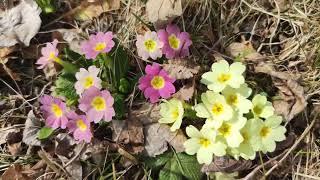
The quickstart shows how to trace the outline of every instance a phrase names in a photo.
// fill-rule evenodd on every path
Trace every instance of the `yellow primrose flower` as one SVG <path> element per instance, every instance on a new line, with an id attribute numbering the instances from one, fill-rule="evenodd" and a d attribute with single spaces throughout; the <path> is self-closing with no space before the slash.
<path id="1" fill-rule="evenodd" d="M 253 160 L 254 159 L 256 155 L 256 151 L 254 150 L 253 145 L 254 144 L 258 141 L 258 133 L 257 129 L 259 129 L 259 124 L 255 123 L 255 119 L 250 119 L 252 120 L 248 120 L 244 127 L 240 130 L 241 135 L 243 138 L 243 140 L 239 146 L 240 147 L 234 148 L 230 148 L 228 152 L 231 155 L 236 159 L 238 160 L 240 156 L 246 160 L 251 159 L 249 160 Z"/>
<path id="2" fill-rule="evenodd" d="M 227 86 L 222 92 L 225 98 L 227 103 L 235 109 L 241 114 L 246 113 L 248 113 L 251 108 L 252 110 L 252 102 L 244 97 L 241 93 L 247 94 L 249 93 L 245 91 L 249 91 L 250 88 L 245 88 L 244 86 L 240 86 L 240 88 L 236 89 L 232 88 L 229 86 Z"/>
<path id="3" fill-rule="evenodd" d="M 218 128 L 213 126 L 209 124 L 206 124 L 202 127 L 207 128 L 211 128 L 211 130 L 216 132 L 217 133 L 217 137 L 216 141 L 220 141 L 224 143 L 229 147 L 239 147 L 240 143 L 245 139 L 241 136 L 240 129 L 242 129 L 246 123 L 247 119 L 241 115 L 236 113 L 235 113 L 233 117 L 228 121 L 223 121 L 222 125 L 219 127 Z"/>
<path id="4" fill-rule="evenodd" d="M 196 116 L 200 117 L 201 118 L 207 118 L 206 123 L 211 124 L 216 127 L 219 127 L 222 123 L 222 121 L 227 121 L 232 118 L 233 110 L 226 102 L 225 98 L 221 95 L 212 91 L 207 91 L 201 95 L 202 103 L 198 104 L 195 106 Z"/>
<path id="5" fill-rule="evenodd" d="M 264 121 L 260 119 L 257 119 L 253 120 L 257 125 L 259 127 L 257 130 L 258 136 L 257 134 L 258 139 L 253 145 L 254 149 L 257 150 L 261 150 L 263 153 L 272 152 L 276 149 L 276 142 L 279 142 L 285 140 L 285 135 L 286 129 L 285 127 L 280 125 L 282 121 L 282 117 L 280 116 L 273 115 Z"/>
<path id="6" fill-rule="evenodd" d="M 180 128 L 182 121 L 184 112 L 183 103 L 179 100 L 174 98 L 168 101 L 166 100 L 163 100 L 164 102 L 160 104 L 160 115 L 163 117 L 159 119 L 159 123 L 169 124 L 173 124 L 172 125 L 170 129 L 172 131 L 174 131 Z"/>
<path id="7" fill-rule="evenodd" d="M 224 60 L 220 61 L 212 64 L 211 71 L 203 74 L 202 77 L 201 82 L 206 85 L 207 85 L 208 89 L 212 90 L 215 92 L 220 92 L 228 85 L 232 87 L 233 88 L 239 88 L 241 84 L 245 82 L 243 75 L 242 75 L 246 68 L 242 63 L 238 62 L 233 63 L 229 66 L 228 62 Z"/>
<path id="8" fill-rule="evenodd" d="M 209 164 L 212 162 L 213 154 L 217 156 L 224 156 L 226 153 L 225 148 L 226 150 L 226 145 L 220 142 L 215 142 L 216 133 L 210 129 L 203 128 L 199 131 L 198 129 L 191 125 L 186 128 L 186 132 L 190 139 L 186 140 L 184 144 L 186 154 L 192 155 L 197 154 L 197 159 L 200 164 L 205 163 L 205 164 Z"/>
<path id="9" fill-rule="evenodd" d="M 273 115 L 274 113 L 274 109 L 271 102 L 267 101 L 267 100 L 266 96 L 265 96 L 258 94 L 257 95 L 256 94 L 252 100 L 253 107 L 252 108 L 252 112 L 255 118 L 267 118 Z"/>

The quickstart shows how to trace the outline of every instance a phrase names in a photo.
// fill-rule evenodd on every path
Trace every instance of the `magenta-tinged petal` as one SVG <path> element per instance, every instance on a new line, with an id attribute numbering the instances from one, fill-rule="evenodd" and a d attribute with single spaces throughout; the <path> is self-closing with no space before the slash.
<path id="1" fill-rule="evenodd" d="M 166 44 L 168 40 L 168 33 L 163 29 L 162 29 L 158 31 L 158 36 L 161 42 L 164 42 L 162 43 Z"/>
<path id="2" fill-rule="evenodd" d="M 172 94 L 175 93 L 175 88 L 172 83 L 166 83 L 164 87 L 165 88 L 160 89 L 159 92 L 160 96 L 165 99 L 169 98 L 169 96 L 170 98 Z"/>
<path id="3" fill-rule="evenodd" d="M 150 83 L 152 79 L 152 76 L 147 75 L 142 77 L 139 79 L 139 84 L 138 88 L 143 91 L 148 87 L 150 87 Z"/>
<path id="4" fill-rule="evenodd" d="M 90 142 L 92 138 L 92 134 L 91 131 L 86 131 L 82 132 L 81 130 L 77 129 L 73 134 L 74 138 L 78 141 L 80 141 L 78 142 L 84 141 L 88 143 Z"/>
<path id="5" fill-rule="evenodd" d="M 168 73 L 164 70 L 163 69 L 159 72 L 159 76 L 162 76 L 165 80 L 166 81 L 173 83 L 175 82 L 175 79 L 170 77 L 169 77 Z"/>
<path id="6" fill-rule="evenodd" d="M 167 31 L 169 35 L 174 34 L 177 36 L 178 36 L 180 32 L 180 28 L 175 24 L 169 24 L 168 26 L 167 24 L 166 31 Z"/>
<path id="7" fill-rule="evenodd" d="M 150 87 L 148 88 L 144 91 L 144 94 L 146 98 L 149 98 L 151 103 L 155 103 L 159 101 L 159 98 L 160 96 L 158 91 Z"/>
<path id="8" fill-rule="evenodd" d="M 40 103 L 43 104 L 50 104 L 53 100 L 53 98 L 52 97 L 47 95 L 43 95 L 40 99 Z"/>
<path id="9" fill-rule="evenodd" d="M 51 116 L 47 117 L 45 123 L 47 124 L 45 125 L 54 129 L 56 129 L 60 127 L 60 123 L 58 119 L 53 115 L 49 115 Z"/>
<path id="10" fill-rule="evenodd" d="M 151 65 L 147 65 L 145 69 L 145 72 L 148 74 L 153 75 L 157 75 L 161 69 L 159 64 L 157 63 L 153 63 L 151 67 Z"/>
<path id="11" fill-rule="evenodd" d="M 61 124 L 60 128 L 61 127 L 63 129 L 65 129 L 67 127 L 68 119 L 64 116 L 60 118 Z"/>
<path id="12" fill-rule="evenodd" d="M 52 97 L 52 96 L 45 95 L 40 98 L 40 102 L 41 104 L 40 108 L 46 119 L 46 125 L 49 127 L 55 128 L 55 129 L 60 127 L 61 128 L 65 128 L 68 121 L 67 117 L 66 116 L 67 112 L 66 111 L 66 106 L 64 102 L 60 99 Z M 58 116 L 53 111 L 52 107 L 54 105 L 59 107 L 62 114 Z"/>

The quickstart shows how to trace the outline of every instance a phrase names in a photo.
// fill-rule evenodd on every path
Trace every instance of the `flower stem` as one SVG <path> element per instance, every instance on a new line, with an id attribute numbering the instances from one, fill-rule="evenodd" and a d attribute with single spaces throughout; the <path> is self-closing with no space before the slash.
<path id="1" fill-rule="evenodd" d="M 183 106 L 185 111 L 184 113 L 184 117 L 186 117 L 193 120 L 196 119 L 198 119 L 198 116 L 197 118 L 196 113 L 191 105 L 185 102 L 183 102 Z"/>
<path id="2" fill-rule="evenodd" d="M 63 65 L 64 70 L 68 73 L 72 73 L 72 74 L 76 73 L 78 69 L 74 64 L 64 61 L 58 57 L 55 57 L 53 60 L 57 63 L 61 65 L 62 67 Z"/>

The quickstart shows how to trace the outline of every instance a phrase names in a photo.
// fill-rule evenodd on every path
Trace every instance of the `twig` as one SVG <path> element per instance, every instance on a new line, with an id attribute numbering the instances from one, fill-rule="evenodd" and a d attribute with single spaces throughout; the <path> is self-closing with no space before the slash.
<path id="1" fill-rule="evenodd" d="M 266 162 L 263 163 L 265 164 L 261 164 L 258 166 L 246 176 L 240 180 L 248 180 L 252 179 L 257 172 L 265 166 L 275 161 L 279 158 L 284 155 L 286 151 L 284 151 L 284 152 L 277 156 L 271 159 L 270 159 Z"/>

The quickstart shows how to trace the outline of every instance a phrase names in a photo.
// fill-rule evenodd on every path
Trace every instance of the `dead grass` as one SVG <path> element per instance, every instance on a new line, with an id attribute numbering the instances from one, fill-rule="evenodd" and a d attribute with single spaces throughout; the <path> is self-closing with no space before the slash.
<path id="1" fill-rule="evenodd" d="M 185 3 L 184 15 L 176 20 L 183 29 L 191 33 L 194 43 L 192 51 L 194 60 L 205 66 L 210 65 L 213 60 L 213 53 L 220 53 L 229 58 L 225 53 L 225 49 L 233 42 L 243 39 L 251 41 L 257 51 L 266 57 L 266 62 L 273 64 L 279 71 L 287 72 L 296 76 L 300 76 L 300 83 L 304 86 L 305 94 L 310 104 L 306 110 L 306 119 L 311 120 L 314 114 L 310 113 L 316 104 L 320 104 L 320 83 L 319 79 L 320 57 L 319 51 L 320 25 L 320 1 L 316 0 L 288 0 L 285 5 L 280 3 L 286 0 L 219 0 L 215 1 L 209 0 L 194 1 L 190 0 Z M 105 14 L 91 23 L 81 27 L 87 33 L 92 32 L 97 30 L 104 31 L 111 28 L 117 34 L 117 38 L 130 54 L 133 63 L 141 64 L 140 60 L 136 57 L 135 48 L 135 36 L 144 29 L 147 21 L 144 10 L 144 4 L 139 0 L 123 1 L 121 9 L 114 13 Z M 303 139 L 303 147 L 299 147 L 300 151 L 292 150 L 284 161 L 290 161 L 290 163 L 283 163 L 287 170 L 282 177 L 275 176 L 281 178 L 286 177 L 290 179 L 320 179 L 320 159 L 319 134 L 314 134 L 312 128 Z M 7 154 L 1 147 L 0 152 L 0 171 L 4 170 L 13 162 L 17 162 L 17 160 L 8 160 Z M 11 111 L 20 106 L 17 106 L 7 110 Z M 291 121 L 300 121 L 297 118 Z M 4 121 L 0 120 L 1 125 Z M 5 118 L 2 114 L 1 118 Z"/>

